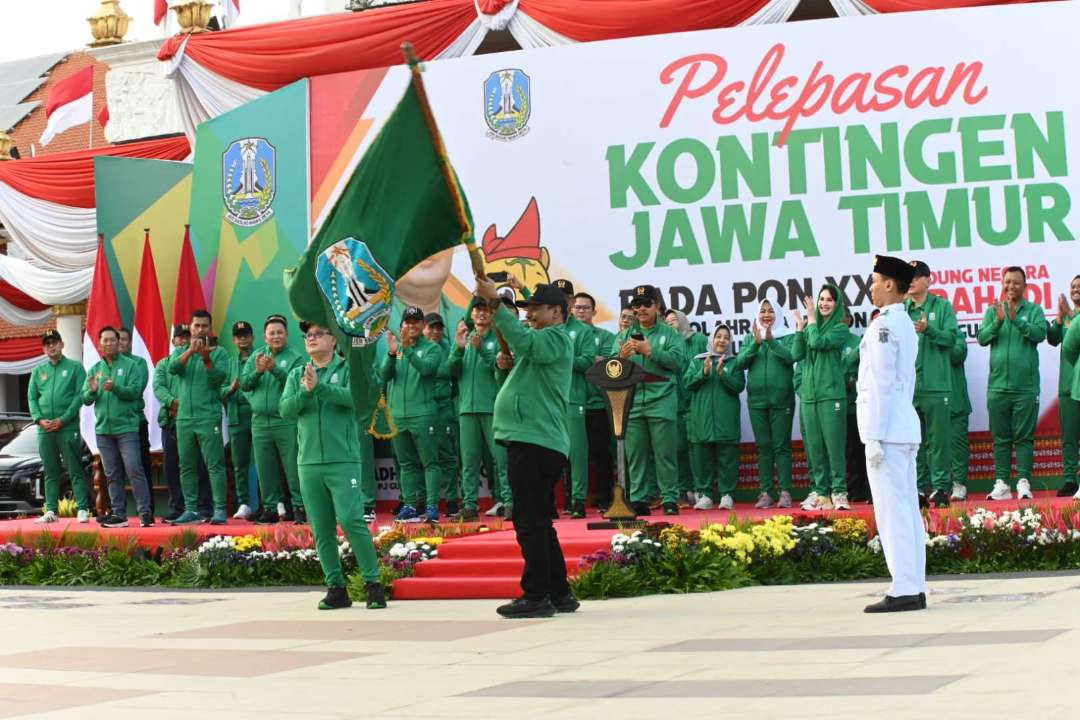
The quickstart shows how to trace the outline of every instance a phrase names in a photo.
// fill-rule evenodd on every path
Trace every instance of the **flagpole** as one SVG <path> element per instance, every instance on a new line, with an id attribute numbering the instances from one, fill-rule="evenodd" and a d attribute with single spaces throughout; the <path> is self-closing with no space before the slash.
<path id="1" fill-rule="evenodd" d="M 466 210 L 463 195 L 452 169 L 443 140 L 437 126 L 428 98 L 421 74 L 420 61 L 416 55 L 411 43 L 402 43 L 402 51 L 411 71 L 412 83 L 417 95 L 419 104 L 434 145 L 441 173 L 453 199 L 459 225 L 462 231 L 461 241 L 467 248 L 474 273 L 481 277 L 486 277 L 483 261 L 475 242 L 474 231 Z"/>

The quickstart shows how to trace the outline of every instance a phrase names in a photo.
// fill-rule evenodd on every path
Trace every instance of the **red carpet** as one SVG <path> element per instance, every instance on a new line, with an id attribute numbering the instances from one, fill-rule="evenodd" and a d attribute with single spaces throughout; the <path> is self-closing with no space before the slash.
<path id="1" fill-rule="evenodd" d="M 185 532 L 193 532 L 202 540 L 215 535 L 242 535 L 273 531 L 275 527 L 290 531 L 306 529 L 310 526 L 296 526 L 292 523 L 281 523 L 275 526 L 259 526 L 247 521 L 230 519 L 227 525 L 199 524 L 177 527 L 165 524 L 159 520 L 151 528 L 141 528 L 137 517 L 129 518 L 130 527 L 124 528 L 104 528 L 92 519 L 88 524 L 80 524 L 73 518 L 62 518 L 56 523 L 36 524 L 33 518 L 0 521 L 0 543 L 28 541 L 44 532 L 58 538 L 64 534 L 95 533 L 105 537 L 123 540 L 131 537 L 141 546 L 153 549 L 159 546 L 170 547 L 170 541 Z"/>
<path id="2" fill-rule="evenodd" d="M 439 558 L 418 564 L 414 577 L 395 581 L 393 596 L 395 600 L 447 599 L 505 599 L 521 595 L 519 582 L 523 563 L 512 529 L 448 540 L 439 547 Z M 583 556 L 609 547 L 613 530 L 587 530 L 586 523 L 601 520 L 595 510 L 584 520 L 561 519 L 555 522 L 569 572 L 576 572 Z M 670 522 L 696 529 L 708 524 L 728 522 L 733 512 L 724 510 L 696 511 L 683 509 L 680 515 L 670 517 L 654 514 L 646 519 L 652 522 Z M 757 510 L 749 503 L 736 504 L 734 514 L 741 519 L 761 519 L 780 514 L 806 514 L 798 508 Z M 1029 505 L 1032 501 L 1011 501 L 991 502 L 981 498 L 963 503 L 955 503 L 950 511 L 981 506 L 999 512 Z M 1075 502 L 1072 498 L 1055 498 L 1053 492 L 1036 492 L 1036 504 L 1069 507 Z M 872 519 L 873 509 L 871 505 L 860 504 L 839 515 Z"/>

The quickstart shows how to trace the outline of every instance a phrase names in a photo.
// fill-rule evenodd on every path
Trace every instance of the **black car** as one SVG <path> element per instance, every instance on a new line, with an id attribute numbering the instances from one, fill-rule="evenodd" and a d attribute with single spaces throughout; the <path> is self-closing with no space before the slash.
<path id="1" fill-rule="evenodd" d="M 18 515 L 39 513 L 45 502 L 43 470 L 41 459 L 38 453 L 37 428 L 28 415 L 4 414 L 0 416 L 0 505 L 0 517 L 10 517 Z M 92 454 L 83 442 L 82 462 L 85 476 L 89 480 L 92 476 Z M 71 492 L 70 482 L 65 468 L 61 480 L 60 497 L 70 496 Z"/>

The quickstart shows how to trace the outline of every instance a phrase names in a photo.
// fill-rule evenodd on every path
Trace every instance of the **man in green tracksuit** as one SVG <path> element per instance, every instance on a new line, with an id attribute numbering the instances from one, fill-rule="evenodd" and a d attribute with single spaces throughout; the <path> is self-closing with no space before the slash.
<path id="1" fill-rule="evenodd" d="M 38 447 L 44 473 L 45 511 L 36 522 L 49 523 L 58 521 L 61 474 L 61 459 L 68 472 L 78 511 L 78 522 L 85 523 L 89 520 L 90 502 L 87 483 L 82 464 L 82 441 L 79 425 L 79 412 L 82 406 L 81 390 L 87 374 L 81 364 L 62 355 L 64 344 L 57 330 L 47 330 L 42 337 L 42 344 L 48 359 L 32 371 L 27 392 L 30 414 L 37 427 Z"/>
<path id="2" fill-rule="evenodd" d="M 659 293 L 652 285 L 642 285 L 635 288 L 630 303 L 636 314 L 635 324 L 617 335 L 620 357 L 640 364 L 648 374 L 659 376 L 661 380 L 643 383 L 637 386 L 627 426 L 625 447 L 629 466 L 631 503 L 639 516 L 651 513 L 647 500 L 648 459 L 653 456 L 665 515 L 678 515 L 678 460 L 677 456 L 678 408 L 677 375 L 683 366 L 685 351 L 683 338 L 677 331 L 659 320 Z"/>
<path id="3" fill-rule="evenodd" d="M 439 346 L 443 353 L 443 359 L 436 373 L 436 402 L 438 409 L 437 434 L 440 440 L 439 463 L 442 480 L 440 491 L 441 495 L 446 501 L 447 514 L 456 514 L 459 508 L 458 503 L 460 484 L 458 477 L 459 440 L 457 412 L 458 400 L 456 383 L 449 373 L 449 357 L 451 346 L 445 332 L 445 322 L 439 313 L 428 313 L 425 317 L 423 334 L 425 338 Z M 427 502 L 438 506 L 439 496 Z"/>
<path id="4" fill-rule="evenodd" d="M 993 500 L 1012 499 L 1009 483 L 1013 448 L 1015 448 L 1018 474 L 1017 498 L 1033 499 L 1030 482 L 1034 464 L 1034 434 L 1039 408 L 1040 375 L 1037 345 L 1046 338 L 1047 325 L 1042 308 L 1023 298 L 1027 275 L 1021 267 L 1007 267 L 1003 277 L 1002 299 L 988 308 L 976 338 L 981 346 L 990 346 L 990 364 L 987 399 L 996 475 L 994 487 L 986 499 Z"/>
<path id="5" fill-rule="evenodd" d="M 287 319 L 282 315 L 273 314 L 264 321 L 264 346 L 246 360 L 239 384 L 252 408 L 252 443 L 262 499 L 262 509 L 255 521 L 260 524 L 274 524 L 281 519 L 279 507 L 283 491 L 282 474 L 290 493 L 294 520 L 299 523 L 307 522 L 296 463 L 297 453 L 297 432 L 295 422 L 281 416 L 279 409 L 281 395 L 289 372 L 303 364 L 303 356 L 288 345 Z"/>
<path id="6" fill-rule="evenodd" d="M 952 371 L 951 356 L 958 327 L 955 313 L 950 302 L 943 297 L 929 292 L 931 280 L 931 270 L 925 262 L 917 260 L 910 263 L 915 269 L 915 277 L 911 284 L 905 306 L 919 336 L 914 401 L 919 418 L 923 441 L 919 449 L 917 464 L 919 493 L 927 496 L 931 507 L 948 507 L 950 500 L 950 471 L 952 452 L 951 432 L 952 416 L 950 404 Z"/>
<path id="7" fill-rule="evenodd" d="M 240 388 L 240 374 L 252 353 L 253 339 L 253 329 L 250 323 L 240 320 L 232 325 L 232 340 L 237 352 L 236 356 L 231 355 L 227 381 L 222 390 L 222 397 L 229 423 L 229 452 L 232 462 L 238 508 L 233 518 L 249 520 L 253 514 L 250 504 L 249 472 L 251 463 L 252 421 L 252 410 L 247 398 Z"/>
<path id="8" fill-rule="evenodd" d="M 1074 370 L 1072 388 L 1070 397 L 1075 402 L 1080 402 L 1080 322 L 1076 321 L 1076 316 L 1070 319 L 1062 344 L 1062 359 L 1073 364 Z M 1080 490 L 1079 488 L 1072 498 L 1080 501 Z"/>
<path id="9" fill-rule="evenodd" d="M 387 384 L 388 403 L 398 431 L 391 442 L 398 465 L 404 505 L 398 515 L 399 521 L 417 518 L 416 506 L 423 498 L 426 502 L 425 517 L 431 523 L 439 520 L 438 502 L 442 471 L 440 463 L 439 410 L 436 398 L 437 386 L 437 372 L 444 358 L 443 348 L 423 337 L 424 312 L 414 305 L 404 312 L 400 329 L 401 341 L 389 332 L 387 351 L 380 367 L 380 379 Z"/>
<path id="10" fill-rule="evenodd" d="M 587 382 L 585 412 L 589 459 L 599 481 L 598 494 L 594 502 L 597 507 L 606 508 L 612 501 L 614 478 L 614 438 L 602 390 L 594 384 Z M 592 328 L 595 346 L 594 361 L 614 356 L 618 351 L 615 341 L 615 333 L 594 324 L 596 301 L 589 293 L 579 292 L 574 295 L 572 310 L 577 319 Z"/>
<path id="11" fill-rule="evenodd" d="M 328 588 L 327 596 L 319 603 L 319 609 L 335 609 L 351 606 L 338 553 L 337 528 L 340 524 L 353 551 L 365 582 L 367 609 L 385 608 L 387 603 L 380 583 L 379 564 L 370 531 L 363 517 L 364 501 L 360 486 L 359 446 L 354 405 L 350 388 L 348 361 L 334 352 L 337 340 L 327 327 L 301 321 L 300 325 L 311 362 L 293 368 L 288 375 L 279 403 L 281 416 L 296 424 L 299 440 L 298 464 L 302 494 L 305 499 L 318 555 Z"/>
<path id="12" fill-rule="evenodd" d="M 1072 399 L 1071 393 L 1075 368 L 1074 363 L 1068 361 L 1063 351 L 1060 358 L 1058 398 L 1062 438 L 1063 484 L 1056 495 L 1060 497 L 1073 496 L 1080 488 L 1077 482 L 1078 448 L 1080 441 L 1080 403 Z M 1080 310 L 1080 274 L 1071 280 L 1069 300 L 1063 295 L 1059 298 L 1057 319 L 1049 325 L 1047 338 L 1050 345 L 1057 346 L 1062 343 L 1069 326 Z"/>
<path id="13" fill-rule="evenodd" d="M 224 525 L 227 521 L 227 481 L 221 432 L 222 407 L 221 402 L 221 389 L 226 380 L 229 364 L 228 353 L 222 348 L 209 346 L 208 338 L 211 326 L 211 314 L 201 309 L 192 313 L 190 344 L 174 349 L 169 362 L 169 372 L 179 377 L 179 406 L 176 421 L 181 480 L 186 510 L 172 522 L 177 525 L 185 525 L 203 521 L 196 511 L 198 499 L 198 456 L 202 456 L 209 474 L 214 510 L 210 523 Z"/>
<path id="14" fill-rule="evenodd" d="M 697 475 L 692 469 L 694 463 L 693 456 L 695 451 L 693 444 L 689 439 L 692 434 L 689 427 L 690 393 L 686 387 L 684 375 L 694 357 L 708 350 L 709 340 L 705 334 L 697 332 L 691 328 L 688 317 L 681 311 L 671 308 L 664 313 L 664 322 L 676 330 L 685 341 L 683 366 L 677 377 L 677 387 L 679 395 L 679 420 L 680 430 L 678 438 L 679 489 L 680 501 L 687 506 L 696 508 L 699 497 L 696 491 Z"/>
<path id="15" fill-rule="evenodd" d="M 958 327 L 953 347 L 950 352 L 951 374 L 951 397 L 950 401 L 951 423 L 950 480 L 952 484 L 951 500 L 965 500 L 967 496 L 967 486 L 970 451 L 968 431 L 969 419 L 972 409 L 966 380 L 965 363 L 968 351 L 967 338 L 963 330 Z"/>
<path id="16" fill-rule="evenodd" d="M 153 504 L 153 496 L 152 489 L 153 483 L 148 420 L 145 411 L 145 397 L 141 395 L 135 403 L 135 408 L 139 421 L 140 454 L 144 474 L 151 489 L 151 507 Z M 117 328 L 119 336 L 119 353 L 134 362 L 136 375 L 136 384 L 142 387 L 144 392 L 149 384 L 150 370 L 148 362 L 145 358 L 132 354 L 132 330 L 125 326 Z"/>
<path id="17" fill-rule="evenodd" d="M 570 514 L 572 518 L 584 518 L 586 514 L 586 497 L 588 492 L 589 476 L 588 456 L 589 452 L 585 411 L 588 383 L 585 378 L 585 372 L 594 364 L 596 345 L 592 327 L 582 322 L 572 313 L 566 316 L 566 330 L 574 346 L 573 375 L 569 400 L 567 421 L 571 444 L 567 467 L 564 476 L 569 482 Z M 570 280 L 560 279 L 551 284 L 565 294 L 568 308 L 574 301 L 574 289 Z"/>

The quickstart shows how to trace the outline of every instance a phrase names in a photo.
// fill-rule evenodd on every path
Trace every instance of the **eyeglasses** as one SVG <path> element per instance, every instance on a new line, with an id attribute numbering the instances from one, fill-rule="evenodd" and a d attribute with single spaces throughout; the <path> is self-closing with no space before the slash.
<path id="1" fill-rule="evenodd" d="M 306 341 L 313 341 L 317 340 L 322 337 L 331 334 L 324 331 L 312 331 L 314 332 L 309 332 L 304 335 Z"/>
<path id="2" fill-rule="evenodd" d="M 654 305 L 654 301 L 650 300 L 637 300 L 631 303 L 631 308 L 646 307 L 651 307 Z"/>
<path id="3" fill-rule="evenodd" d="M 591 305 L 577 304 L 573 305 L 573 310 L 579 310 L 584 311 L 593 309 Z"/>

